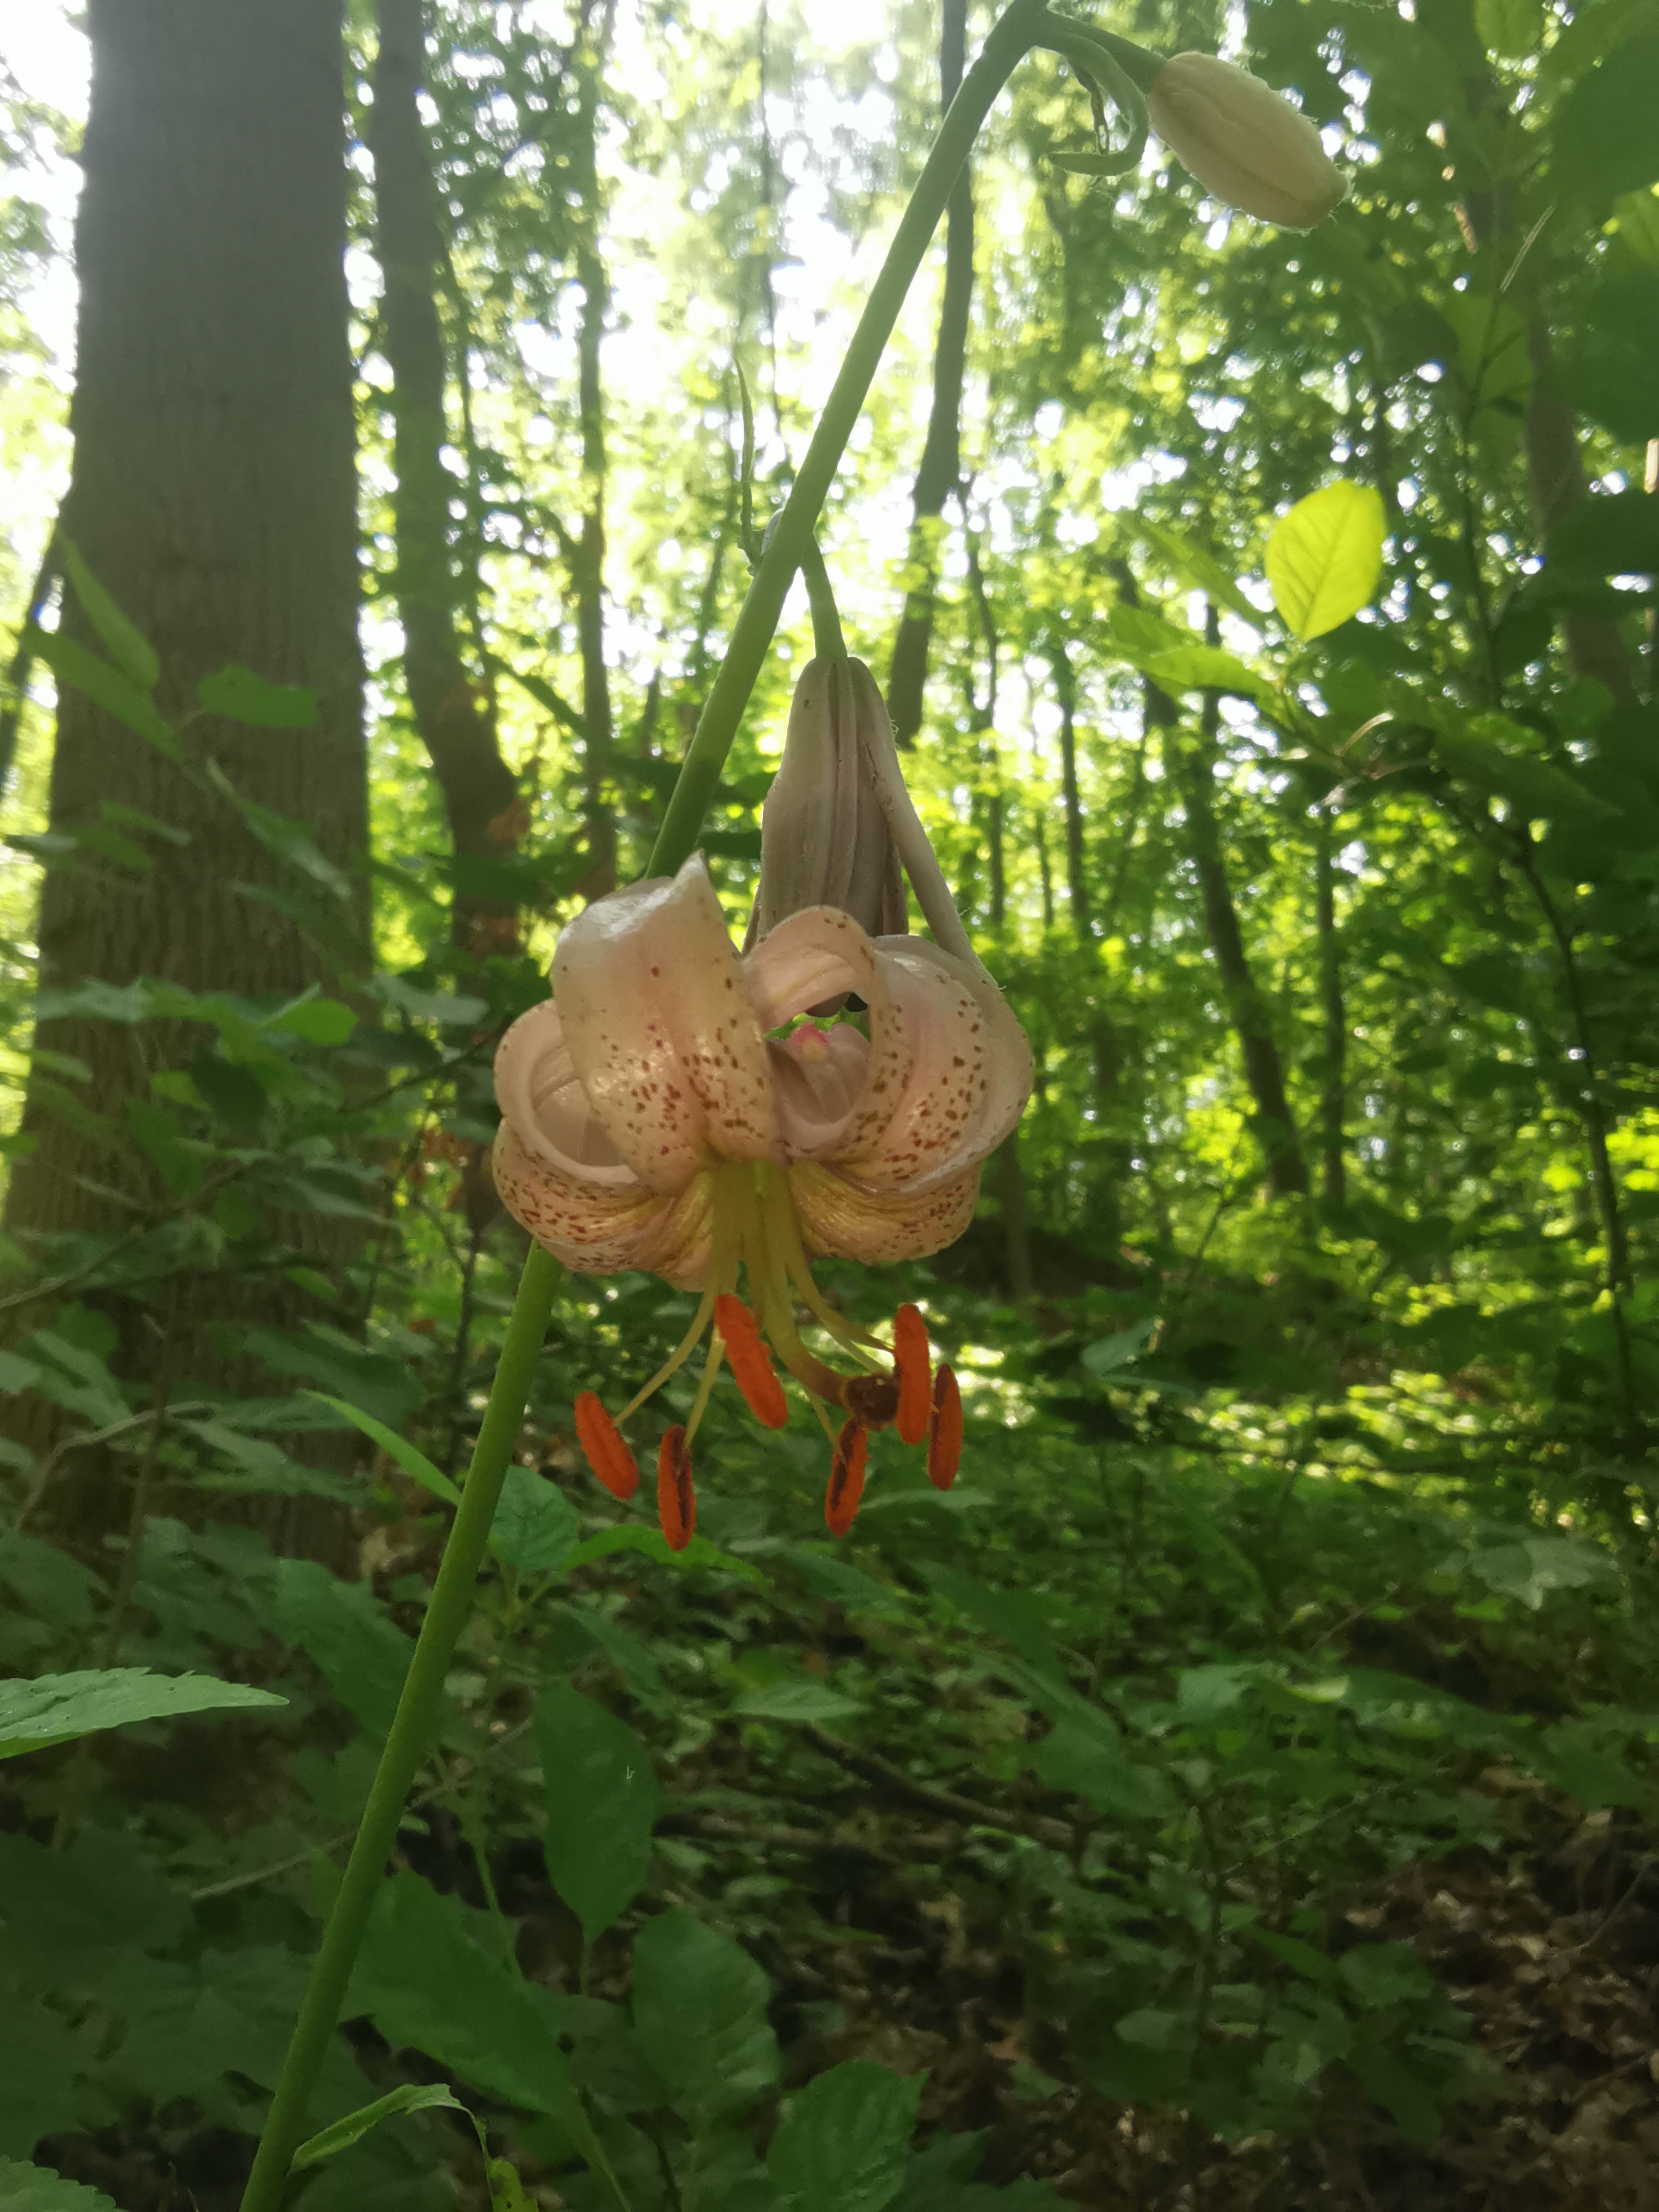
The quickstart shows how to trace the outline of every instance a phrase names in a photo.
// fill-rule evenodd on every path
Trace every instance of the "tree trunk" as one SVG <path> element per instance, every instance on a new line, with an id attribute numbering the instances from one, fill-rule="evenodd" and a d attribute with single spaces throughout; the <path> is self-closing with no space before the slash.
<path id="1" fill-rule="evenodd" d="M 1346 1024 L 1342 979 L 1340 945 L 1336 933 L 1332 842 L 1334 821 L 1330 807 L 1323 804 L 1317 809 L 1316 862 L 1316 915 L 1323 1034 L 1320 1110 L 1322 1194 L 1328 1203 L 1339 1206 L 1346 1200 L 1346 1150 L 1345 1146 Z"/>
<path id="2" fill-rule="evenodd" d="M 204 716 L 186 735 L 191 753 L 217 763 L 247 799 L 305 824 L 326 858 L 343 869 L 362 857 L 367 812 L 358 643 L 354 420 L 343 263 L 346 211 L 339 0 L 89 0 L 92 82 L 76 246 L 80 284 L 74 476 L 63 525 L 96 576 L 160 654 L 159 705 L 178 720 L 191 710 L 198 678 L 232 661 L 318 694 L 314 726 L 276 732 Z M 295 879 L 230 808 L 76 690 L 63 686 L 50 793 L 51 828 L 73 830 L 113 801 L 185 831 L 187 846 L 153 840 L 154 866 L 119 875 L 62 867 L 47 874 L 40 917 L 40 981 L 48 988 L 156 975 L 198 991 L 291 995 L 323 979 L 325 959 L 301 922 L 260 891 L 291 896 Z M 173 1042 L 148 1029 L 77 1017 L 43 1021 L 25 1124 L 36 1148 L 15 1168 L 4 1225 L 25 1246 L 53 1232 L 109 1232 L 154 1195 L 147 1168 L 119 1134 L 125 1100 L 143 1096 Z M 185 1340 L 186 1372 L 212 1371 L 205 1307 L 228 1319 L 222 1279 L 179 1277 L 153 1306 Z M 53 1112 L 41 1054 L 74 1054 L 91 1073 L 82 1096 L 112 1127 L 102 1148 Z M 116 1504 L 105 1476 L 61 1493 L 58 1525 L 109 1526 Z M 64 633 L 100 651 L 71 592 L 62 617 Z"/>
<path id="3" fill-rule="evenodd" d="M 940 522 L 945 503 L 960 480 L 959 423 L 973 277 L 974 212 L 970 167 L 964 164 L 947 204 L 945 282 L 935 347 L 933 393 L 927 432 L 913 492 L 913 518 L 908 551 L 909 581 L 890 670 L 889 707 L 896 741 L 902 747 L 913 744 L 921 722 L 939 572 Z M 965 58 L 966 0 L 943 0 L 940 40 L 941 111 L 947 110 L 961 82 Z"/>
<path id="4" fill-rule="evenodd" d="M 1085 830 L 1077 767 L 1075 720 L 1076 699 L 1075 679 L 1063 645 L 1054 651 L 1051 662 L 1060 709 L 1062 782 L 1068 896 L 1073 930 L 1080 944 L 1087 945 L 1091 937 L 1089 887 L 1087 880 Z"/>
<path id="5" fill-rule="evenodd" d="M 369 139 L 375 174 L 377 245 L 385 283 L 380 343 L 392 373 L 398 606 L 404 635 L 404 666 L 411 712 L 441 787 L 456 854 L 497 858 L 518 841 L 517 781 L 499 754 L 493 688 L 471 678 L 459 651 L 455 619 L 457 581 L 452 550 L 451 502 L 457 487 L 441 455 L 446 441 L 446 350 L 434 291 L 442 251 L 428 148 L 417 105 L 424 61 L 423 0 L 380 0 L 378 52 Z M 514 936 L 513 912 L 496 902 L 469 896 L 458 886 L 454 903 L 455 936 L 477 951 L 501 949 Z"/>
<path id="6" fill-rule="evenodd" d="M 573 154 L 578 193 L 576 272 L 582 303 L 577 335 L 583 510 L 572 567 L 576 592 L 584 720 L 584 810 L 590 866 L 582 887 L 588 897 L 597 897 L 615 886 L 617 861 L 616 827 L 607 791 L 612 741 L 612 710 L 605 653 L 604 587 L 607 463 L 600 355 L 609 297 L 608 278 L 599 246 L 602 210 L 596 163 L 599 88 L 612 27 L 615 0 L 608 0 L 596 28 L 585 6 L 576 47 L 579 113 Z"/>
<path id="7" fill-rule="evenodd" d="M 1187 817 L 1189 849 L 1200 882 L 1206 932 L 1242 1055 L 1246 1079 L 1255 1109 L 1259 1138 L 1266 1155 L 1270 1187 L 1275 1197 L 1308 1191 L 1309 1178 L 1286 1095 L 1282 1066 L 1268 1012 L 1245 948 L 1228 877 L 1212 796 L 1218 701 L 1208 694 L 1200 732 L 1190 735 L 1176 726 L 1173 712 L 1166 744 Z"/>

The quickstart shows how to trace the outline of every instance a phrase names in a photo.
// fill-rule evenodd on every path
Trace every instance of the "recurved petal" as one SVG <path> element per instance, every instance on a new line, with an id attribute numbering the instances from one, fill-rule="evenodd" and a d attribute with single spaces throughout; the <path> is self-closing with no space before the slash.
<path id="1" fill-rule="evenodd" d="M 885 1123 L 860 1143 L 853 1141 L 834 1158 L 857 1182 L 868 1188 L 921 1194 L 977 1167 L 1017 1121 L 1030 1087 L 1030 1060 L 1024 1032 L 995 986 L 982 973 L 921 939 L 878 939 L 875 952 L 908 1047 L 903 1081 Z"/>
<path id="2" fill-rule="evenodd" d="M 708 1267 L 712 1240 L 712 1199 L 708 1176 L 696 1175 L 677 1194 L 659 1195 L 635 1182 L 623 1193 L 559 1175 L 528 1154 L 510 1123 L 504 1121 L 496 1139 L 491 1163 L 497 1190 L 504 1206 L 537 1242 L 573 1270 L 603 1275 L 634 1267 L 658 1273 L 679 1287 L 698 1287 Z"/>
<path id="3" fill-rule="evenodd" d="M 497 1048 L 494 1066 L 495 1089 L 501 1111 L 526 1155 L 561 1176 L 612 1189 L 638 1189 L 638 1179 L 611 1144 L 574 1069 L 554 1001 L 548 1000 L 530 1009 L 510 1026 Z"/>
<path id="4" fill-rule="evenodd" d="M 714 1156 L 757 1158 L 777 1157 L 780 1149 L 764 1037 L 744 986 L 742 969 L 701 855 L 694 855 L 673 879 L 651 878 L 595 902 L 566 927 L 559 940 L 553 969 L 554 996 L 575 1073 L 621 1158 L 654 1190 L 672 1192 Z"/>
<path id="5" fill-rule="evenodd" d="M 866 1264 L 889 1263 L 927 1256 L 953 1243 L 972 1219 L 981 1177 L 976 1165 L 925 1191 L 872 1191 L 839 1168 L 822 1162 L 801 1162 L 789 1170 L 789 1186 L 809 1251 L 852 1258 Z"/>
<path id="6" fill-rule="evenodd" d="M 820 906 L 789 916 L 746 955 L 743 967 L 760 1026 L 769 1030 L 843 993 L 854 992 L 866 1002 L 869 1035 L 860 1085 L 843 1110 L 831 1114 L 820 1097 L 810 1115 L 799 1112 L 791 1088 L 780 1092 L 781 1129 L 787 1154 L 792 1158 L 828 1156 L 868 1144 L 888 1121 L 900 1093 L 908 1056 L 904 1024 L 894 1004 L 886 974 L 869 936 L 847 913 Z M 851 1047 L 836 1045 L 836 1054 L 850 1053 Z M 852 1073 L 850 1060 L 842 1063 L 842 1073 Z"/>

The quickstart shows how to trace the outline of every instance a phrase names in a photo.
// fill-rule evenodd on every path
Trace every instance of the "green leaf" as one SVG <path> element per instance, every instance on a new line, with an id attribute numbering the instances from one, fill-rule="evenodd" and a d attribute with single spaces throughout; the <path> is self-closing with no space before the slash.
<path id="1" fill-rule="evenodd" d="M 800 1725 L 817 1724 L 863 1712 L 863 1705 L 814 1677 L 805 1674 L 744 1690 L 733 1698 L 731 1709 L 733 1715 Z"/>
<path id="2" fill-rule="evenodd" d="M 469 2110 L 443 2085 L 405 2083 L 385 2096 L 347 2115 L 303 2143 L 293 2154 L 292 2167 L 298 2171 L 316 2164 L 355 2144 L 382 2121 L 416 2111 L 442 2108 L 465 2112 Z"/>
<path id="3" fill-rule="evenodd" d="M 1250 601 L 1212 555 L 1171 527 L 1127 509 L 1117 520 L 1164 554 L 1178 576 L 1259 631 L 1264 626 L 1264 613 Z"/>
<path id="4" fill-rule="evenodd" d="M 270 1692 L 201 1675 L 161 1676 L 142 1668 L 85 1671 L 0 1683 L 0 1758 L 15 1756 L 106 1729 L 212 1711 L 287 1706 L 288 1699 Z"/>
<path id="5" fill-rule="evenodd" d="M 668 2087 L 676 2109 L 694 2122 L 744 2112 L 775 2083 L 781 2070 L 781 2053 L 767 2017 L 771 1989 L 764 1972 L 740 1945 L 677 1907 L 647 1922 L 635 1941 L 633 2014 L 635 2031 L 653 2066 Z"/>
<path id="6" fill-rule="evenodd" d="M 343 1399 L 314 1389 L 307 1389 L 301 1394 L 329 1407 L 376 1443 L 413 1480 L 452 1506 L 459 1507 L 462 1494 L 459 1487 L 416 1448 L 378 1419 Z"/>
<path id="7" fill-rule="evenodd" d="M 25 641 L 60 682 L 79 690 L 175 763 L 181 757 L 178 734 L 155 708 L 148 693 L 122 671 L 101 661 L 70 638 L 29 624 L 24 633 Z"/>
<path id="8" fill-rule="evenodd" d="M 0 2206 L 7 2212 L 118 2212 L 113 2202 L 97 2190 L 63 2179 L 56 2172 L 35 2165 L 0 2159 Z"/>
<path id="9" fill-rule="evenodd" d="M 1370 602 L 1381 574 L 1387 517 L 1376 488 L 1339 480 L 1297 501 L 1273 528 L 1267 547 L 1266 571 L 1279 612 L 1294 635 L 1309 641 L 1337 627 Z"/>
<path id="10" fill-rule="evenodd" d="M 1541 42 L 1544 22 L 1543 0 L 1475 0 L 1476 30 L 1489 52 L 1502 59 L 1519 59 L 1534 52 Z"/>
<path id="11" fill-rule="evenodd" d="M 125 1104 L 125 1120 L 131 1133 L 156 1169 L 169 1190 L 180 1196 L 190 1196 L 202 1186 L 211 1149 L 187 1137 L 173 1115 L 163 1107 L 149 1100 L 130 1097 Z"/>
<path id="12" fill-rule="evenodd" d="M 1099 1733 L 1072 1722 L 1061 1722 L 1035 1749 L 1031 1763 L 1041 1778 L 1050 1786 L 1073 1792 L 1097 1811 L 1113 1818 L 1167 1820 L 1179 1809 L 1179 1800 L 1167 1777 L 1158 1766 L 1130 1758 L 1107 1734 L 1105 1723 Z"/>
<path id="13" fill-rule="evenodd" d="M 1360 1946 L 1344 1954 L 1337 1963 L 1337 1976 L 1362 2007 L 1371 2010 L 1398 2002 L 1419 2001 L 1432 1995 L 1437 1986 L 1432 1973 L 1414 1949 L 1403 1942 Z"/>
<path id="14" fill-rule="evenodd" d="M 925 2075 L 901 2075 L 872 2062 L 854 2059 L 817 2076 L 788 2101 L 768 2153 L 767 2172 L 778 2191 L 782 2212 L 884 2212 L 902 2187 Z"/>
<path id="15" fill-rule="evenodd" d="M 1254 699 L 1269 706 L 1278 703 L 1278 695 L 1273 684 L 1230 652 L 1204 644 L 1191 644 L 1151 656 L 1141 665 L 1162 688 L 1174 695 L 1197 689 L 1212 689 Z"/>
<path id="16" fill-rule="evenodd" d="M 1566 516 L 1549 535 L 1546 577 L 1559 568 L 1595 579 L 1626 573 L 1659 573 L 1659 501 L 1638 489 L 1611 494 L 1592 494 Z"/>
<path id="17" fill-rule="evenodd" d="M 389 1618 L 368 1583 L 344 1582 L 316 1561 L 285 1559 L 276 1562 L 277 1626 L 286 1640 L 301 1647 L 320 1669 L 338 1699 L 371 1735 L 383 1734 L 392 1723 L 413 1655 L 414 1643 Z"/>
<path id="18" fill-rule="evenodd" d="M 557 1893 L 581 1922 L 585 1938 L 590 1942 L 613 1924 L 645 1886 L 660 1795 L 651 1759 L 631 1729 L 602 1706 L 562 1681 L 544 1685 L 537 1703 L 533 1729 L 542 1767 L 547 1820 L 543 1844 L 549 1875 Z"/>
<path id="19" fill-rule="evenodd" d="M 308 996 L 300 999 L 271 1017 L 268 1026 L 290 1033 L 310 1043 L 320 1046 L 337 1046 L 349 1039 L 357 1026 L 357 1015 L 342 1002 L 322 997 Z"/>
<path id="20" fill-rule="evenodd" d="M 343 2015 L 349 2019 L 366 2013 L 392 2045 L 417 2047 L 474 2087 L 518 2107 L 581 2123 L 560 2045 L 529 1988 L 498 1948 L 487 1949 L 471 1930 L 492 1935 L 484 1915 L 470 1915 L 453 1896 L 441 1896 L 419 1875 L 403 1871 L 384 1884 L 376 1899 Z"/>
<path id="21" fill-rule="evenodd" d="M 580 1532 L 580 1515 L 567 1496 L 555 1483 L 526 1468 L 514 1465 L 508 1467 L 489 1537 L 493 1547 L 509 1567 L 522 1574 L 541 1574 L 557 1569 L 574 1548 Z"/>
<path id="22" fill-rule="evenodd" d="M 240 664 L 233 663 L 199 678 L 196 689 L 197 700 L 205 712 L 257 726 L 290 729 L 310 727 L 316 720 L 317 695 L 307 687 L 273 683 Z"/>
<path id="23" fill-rule="evenodd" d="M 160 676 L 160 659 L 151 644 L 129 619 L 88 568 L 76 545 L 59 532 L 64 571 L 82 606 L 119 671 L 146 694 L 152 691 Z"/>
<path id="24" fill-rule="evenodd" d="M 1659 33 L 1647 32 L 1623 42 L 1573 83 L 1558 106 L 1553 121 L 1553 151 L 1549 171 L 1553 189 L 1572 191 L 1598 206 L 1659 180 L 1659 132 L 1654 129 L 1654 87 L 1659 81 Z"/>
<path id="25" fill-rule="evenodd" d="M 563 1563 L 570 1571 L 619 1551 L 631 1551 L 679 1570 L 706 1568 L 732 1574 L 764 1588 L 768 1578 L 759 1568 L 726 1552 L 696 1534 L 678 1553 L 669 1547 L 660 1529 L 639 1523 L 626 1523 L 602 1531 L 585 1540 Z"/>
<path id="26" fill-rule="evenodd" d="M 1130 1328 L 1087 1344 L 1080 1355 L 1080 1363 L 1086 1372 L 1098 1379 L 1115 1373 L 1140 1358 L 1157 1325 L 1157 1316 L 1147 1316 L 1133 1324 Z"/>

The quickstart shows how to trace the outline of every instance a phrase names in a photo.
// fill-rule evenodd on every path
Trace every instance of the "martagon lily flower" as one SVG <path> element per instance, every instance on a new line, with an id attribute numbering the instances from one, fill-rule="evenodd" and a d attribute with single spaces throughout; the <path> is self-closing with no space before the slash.
<path id="1" fill-rule="evenodd" d="M 1030 1091 L 1030 1059 L 1022 1029 L 956 925 L 957 951 L 910 935 L 872 936 L 841 908 L 820 904 L 789 914 L 743 955 L 736 950 L 700 854 L 671 878 L 647 879 L 596 901 L 564 929 L 555 952 L 551 997 L 515 1021 L 498 1048 L 495 1083 L 503 1117 L 493 1161 L 502 1202 L 538 1242 L 571 1268 L 600 1274 L 640 1267 L 701 1294 L 691 1323 L 673 1354 L 614 1419 L 592 1391 L 576 1401 L 576 1434 L 595 1476 L 619 1498 L 634 1495 L 640 1473 L 619 1427 L 713 1335 L 690 1416 L 666 1429 L 658 1455 L 658 1504 L 666 1540 L 681 1549 L 696 1526 L 690 1444 L 723 1363 L 763 1425 L 781 1427 L 788 1408 L 773 1358 L 803 1390 L 834 1444 L 824 1517 L 833 1534 L 849 1528 L 864 1487 L 868 1433 L 892 1425 L 905 1443 L 927 1444 L 928 1476 L 942 1489 L 955 1478 L 962 1439 L 960 1395 L 948 1366 L 931 1376 L 927 1334 L 917 1309 L 902 1305 L 888 1342 L 835 1309 L 813 1283 L 811 1256 L 832 1254 L 875 1264 L 927 1256 L 954 1241 L 972 1217 L 981 1163 L 1016 1124 Z M 807 1012 L 851 994 L 864 1015 L 823 1023 Z M 842 1365 L 819 1356 L 802 1336 L 816 1324 Z"/>

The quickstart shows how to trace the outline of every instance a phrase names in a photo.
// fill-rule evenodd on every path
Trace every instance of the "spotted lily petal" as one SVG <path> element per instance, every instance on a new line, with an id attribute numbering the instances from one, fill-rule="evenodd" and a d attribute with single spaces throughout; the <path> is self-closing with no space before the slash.
<path id="1" fill-rule="evenodd" d="M 765 1040 L 744 984 L 742 971 L 701 855 L 694 855 L 673 879 L 651 878 L 592 902 L 561 934 L 553 966 L 553 990 L 574 1069 L 617 1152 L 651 1189 L 670 1193 L 714 1159 L 781 1157 Z"/>

